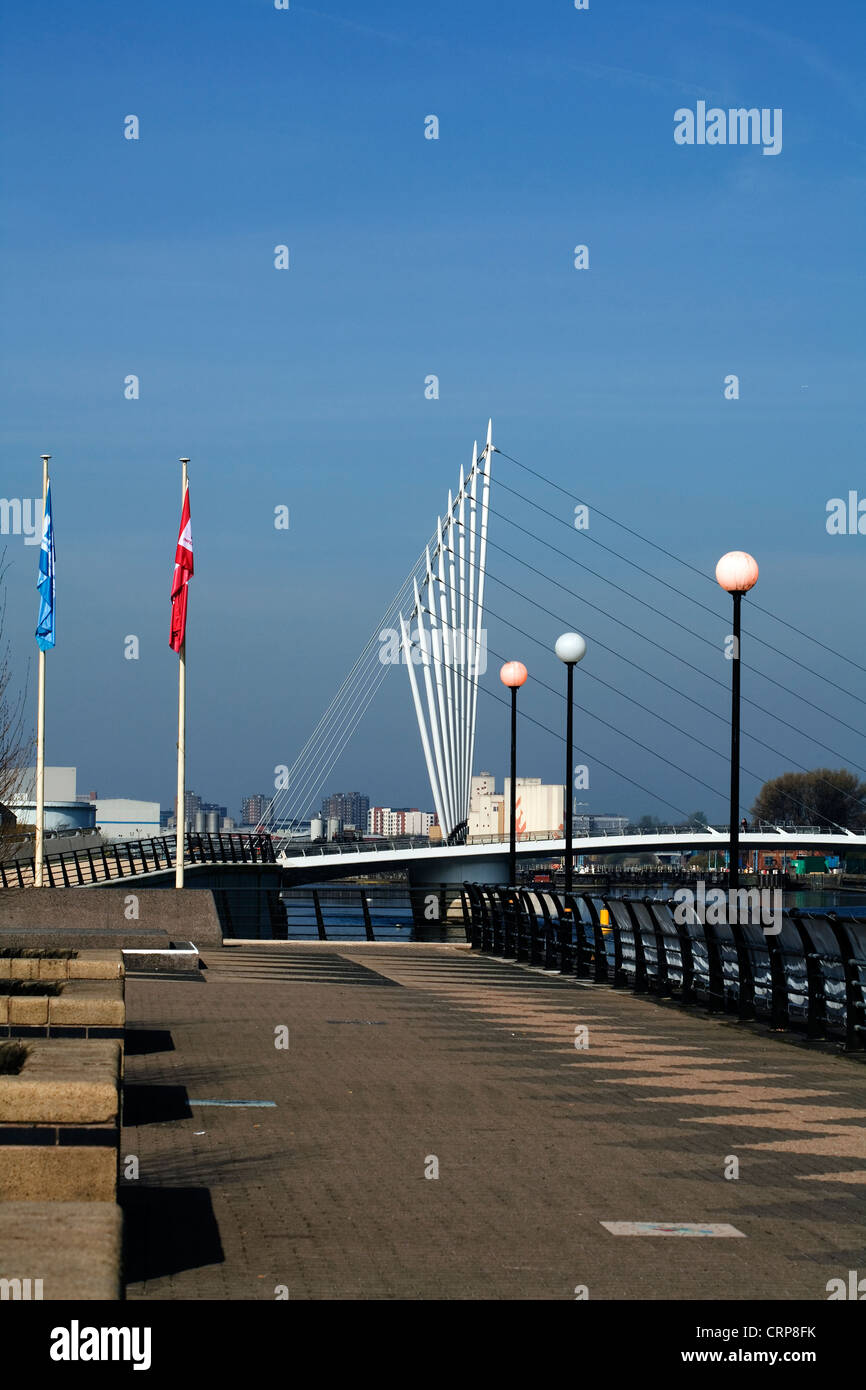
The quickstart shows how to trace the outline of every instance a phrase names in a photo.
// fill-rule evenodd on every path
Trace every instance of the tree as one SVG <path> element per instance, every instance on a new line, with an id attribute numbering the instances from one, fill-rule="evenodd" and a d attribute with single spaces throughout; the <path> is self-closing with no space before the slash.
<path id="1" fill-rule="evenodd" d="M 776 824 L 793 823 L 831 828 L 840 827 L 856 831 L 866 830 L 866 782 L 862 782 L 849 770 L 820 768 L 807 772 L 786 773 L 765 783 L 757 797 L 751 811 L 754 820 Z"/>

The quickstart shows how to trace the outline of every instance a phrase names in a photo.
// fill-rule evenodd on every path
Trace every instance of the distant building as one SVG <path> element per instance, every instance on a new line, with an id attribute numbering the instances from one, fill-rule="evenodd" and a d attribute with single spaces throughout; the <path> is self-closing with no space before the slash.
<path id="1" fill-rule="evenodd" d="M 44 766 L 44 793 L 46 801 L 73 802 L 77 799 L 76 785 L 77 771 L 76 767 L 64 767 Z M 36 767 L 30 767 L 19 770 L 15 777 L 16 792 L 14 797 L 10 797 L 10 802 L 15 799 L 35 803 L 36 795 Z"/>
<path id="2" fill-rule="evenodd" d="M 76 789 L 77 769 L 73 767 L 46 767 L 44 780 L 45 798 L 45 829 L 50 830 L 84 829 L 98 827 L 106 840 L 130 838 L 149 838 L 159 834 L 161 820 L 159 803 L 134 799 L 99 797 L 96 792 L 78 795 Z M 36 769 L 23 769 L 19 780 L 21 792 L 9 800 L 20 821 L 34 825 L 36 812 L 35 797 Z"/>
<path id="3" fill-rule="evenodd" d="M 516 830 L 518 835 L 524 834 L 557 836 L 563 832 L 565 788 L 563 784 L 543 784 L 540 778 L 524 778 L 516 778 Z M 496 793 L 494 776 L 489 773 L 482 773 L 472 779 L 471 785 L 468 833 L 470 839 L 509 834 L 510 826 L 510 779 L 505 779 L 503 793 Z"/>
<path id="4" fill-rule="evenodd" d="M 403 808 L 371 807 L 368 814 L 367 827 L 368 833 L 391 838 L 402 836 L 427 836 L 432 826 L 438 823 L 436 814 L 432 812 L 423 812 L 415 808 Z"/>
<path id="5" fill-rule="evenodd" d="M 630 822 L 628 817 L 606 813 L 602 814 L 589 814 L 575 815 L 573 819 L 573 829 L 576 834 L 599 835 L 611 834 L 616 835 L 624 833 Z"/>
<path id="6" fill-rule="evenodd" d="M 261 794 L 254 794 L 241 800 L 241 823 L 245 825 L 256 826 L 264 822 L 268 814 L 272 798 Z"/>
<path id="7" fill-rule="evenodd" d="M 195 793 L 191 791 L 186 791 L 184 795 L 183 829 L 186 831 L 194 829 L 196 816 L 201 807 L 201 798 Z M 175 800 L 175 809 L 177 804 Z"/>
<path id="8" fill-rule="evenodd" d="M 487 838 L 503 834 L 503 794 L 495 794 L 495 779 L 492 773 L 483 772 L 471 778 L 468 835 Z"/>
<path id="9" fill-rule="evenodd" d="M 97 826 L 106 840 L 140 839 L 158 836 L 160 832 L 160 803 L 123 798 L 99 798 L 95 801 L 95 818 Z"/>
<path id="10" fill-rule="evenodd" d="M 73 767 L 59 767 L 45 766 L 44 771 L 44 828 L 55 831 L 92 828 L 95 823 L 95 808 L 92 802 L 79 800 L 76 793 L 77 768 Z M 33 826 L 36 820 L 36 767 L 29 767 L 16 772 L 13 783 L 17 790 L 9 796 L 8 805 L 21 824 Z"/>
<path id="11" fill-rule="evenodd" d="M 321 817 L 326 823 L 337 818 L 344 826 L 352 826 L 363 828 L 367 827 L 370 804 L 369 797 L 358 792 L 336 793 L 322 800 Z"/>

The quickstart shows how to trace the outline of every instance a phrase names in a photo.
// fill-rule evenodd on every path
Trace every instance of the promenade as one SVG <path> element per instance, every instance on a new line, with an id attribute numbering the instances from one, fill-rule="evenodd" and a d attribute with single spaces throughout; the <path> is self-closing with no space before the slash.
<path id="1" fill-rule="evenodd" d="M 120 1181 L 127 1222 L 128 1299 L 274 1299 L 279 1289 L 293 1299 L 572 1299 L 581 1285 L 592 1299 L 827 1299 L 827 1281 L 866 1269 L 866 1072 L 862 1061 L 784 1041 L 756 1028 L 443 946 L 259 943 L 207 951 L 201 980 L 130 978 L 127 982 L 128 1053 L 122 1158 L 138 1157 L 139 1178 Z M 726 1239 L 613 1235 L 602 1222 L 727 1223 L 743 1234 Z M 267 1107 L 198 1105 L 201 1100 L 273 1102 Z M 586 1027 L 588 1047 L 575 1049 L 575 1029 Z M 288 1049 L 275 1047 L 287 1027 Z"/>

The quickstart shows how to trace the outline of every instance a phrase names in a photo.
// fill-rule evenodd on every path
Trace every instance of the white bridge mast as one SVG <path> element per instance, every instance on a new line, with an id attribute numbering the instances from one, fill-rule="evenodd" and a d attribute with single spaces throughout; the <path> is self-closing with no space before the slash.
<path id="1" fill-rule="evenodd" d="M 468 822 L 476 723 L 478 680 L 487 651 L 483 638 L 483 602 L 486 559 L 489 494 L 493 452 L 491 420 L 488 425 L 486 446 L 479 457 L 475 444 L 468 476 L 461 467 L 457 496 L 449 491 L 446 515 L 437 519 L 435 551 L 426 554 L 426 570 L 414 583 L 414 606 L 407 619 L 400 615 L 401 639 L 434 802 L 444 838 L 459 837 Z M 414 667 L 423 667 L 425 706 Z"/>

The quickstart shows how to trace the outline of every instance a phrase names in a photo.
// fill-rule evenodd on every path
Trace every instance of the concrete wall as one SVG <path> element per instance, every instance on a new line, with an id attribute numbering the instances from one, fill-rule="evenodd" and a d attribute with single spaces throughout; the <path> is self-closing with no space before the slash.
<path id="1" fill-rule="evenodd" d="M 55 944 L 39 940 L 40 934 L 61 933 L 64 939 L 78 933 L 100 943 L 130 946 L 140 938 L 191 940 L 197 945 L 220 944 L 222 934 L 212 892 L 205 889 L 144 888 L 133 882 L 114 887 L 0 890 L 0 944 L 20 944 L 11 937 L 33 938 L 28 944 Z M 69 940 L 70 945 L 86 943 Z"/>

